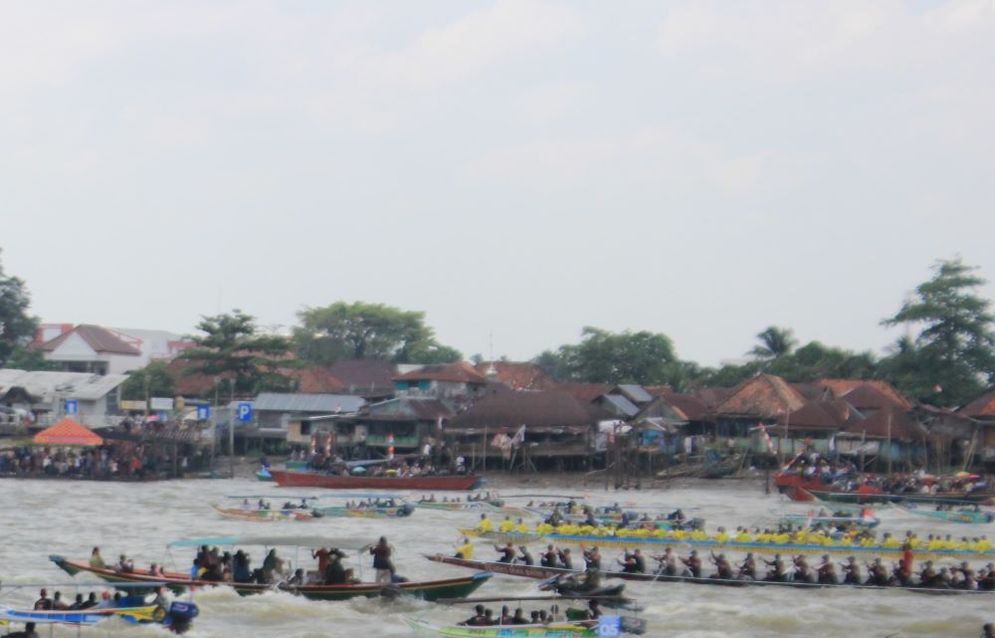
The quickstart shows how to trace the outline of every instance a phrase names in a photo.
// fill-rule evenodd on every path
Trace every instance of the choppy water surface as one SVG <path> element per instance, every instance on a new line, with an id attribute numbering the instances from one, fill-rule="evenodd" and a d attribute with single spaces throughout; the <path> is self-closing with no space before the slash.
<path id="1" fill-rule="evenodd" d="M 392 521 L 325 519 L 313 522 L 249 523 L 222 519 L 209 507 L 212 502 L 224 502 L 224 495 L 272 493 L 275 506 L 285 498 L 278 489 L 250 480 L 192 480 L 145 484 L 126 484 L 7 480 L 0 483 L 4 538 L 0 551 L 0 578 L 3 584 L 69 581 L 46 557 L 52 552 L 83 559 L 96 544 L 109 562 L 121 552 L 133 557 L 138 567 L 157 561 L 182 571 L 194 555 L 185 549 L 166 553 L 166 543 L 180 538 L 232 534 L 299 534 L 377 538 L 384 533 L 398 550 L 395 559 L 399 573 L 413 579 L 453 577 L 468 571 L 425 561 L 421 553 L 449 552 L 458 539 L 457 526 L 472 526 L 478 513 L 419 510 L 409 519 Z M 643 603 L 650 636 L 716 637 L 833 636 L 977 636 L 983 623 L 995 620 L 995 604 L 990 596 L 933 596 L 909 593 L 847 590 L 812 591 L 775 588 L 728 588 L 673 584 L 627 583 L 626 591 Z M 402 620 L 405 615 L 421 615 L 443 623 L 468 616 L 466 607 L 449 608 L 421 602 L 359 599 L 345 602 L 312 602 L 279 592 L 243 598 L 223 587 L 194 594 L 201 611 L 190 636 L 207 638 L 228 636 L 296 638 L 332 636 L 410 636 Z M 591 502 L 684 508 L 689 515 L 705 517 L 710 531 L 720 526 L 772 524 L 776 508 L 804 512 L 806 507 L 787 505 L 776 496 L 764 496 L 755 483 L 713 482 L 680 489 L 616 493 L 590 489 Z M 881 530 L 993 535 L 995 525 L 971 526 L 933 521 L 894 510 L 880 509 Z M 535 595 L 534 581 L 496 575 L 477 595 Z M 116 622 L 82 630 L 84 636 L 166 636 L 162 628 L 131 626 Z M 0 591 L 0 603 L 27 607 L 38 592 L 5 588 Z M 564 488 L 503 489 L 501 494 L 563 492 Z M 481 542 L 474 557 L 490 560 L 495 554 L 491 547 Z M 370 577 L 369 557 L 347 561 Z M 60 628 L 55 636 L 76 636 L 76 629 Z M 256 565 L 263 559 L 262 547 L 251 551 Z M 74 590 L 62 586 L 63 595 L 72 598 Z M 604 559 L 614 559 L 613 550 L 605 550 Z M 76 580 L 93 580 L 81 574 Z"/>

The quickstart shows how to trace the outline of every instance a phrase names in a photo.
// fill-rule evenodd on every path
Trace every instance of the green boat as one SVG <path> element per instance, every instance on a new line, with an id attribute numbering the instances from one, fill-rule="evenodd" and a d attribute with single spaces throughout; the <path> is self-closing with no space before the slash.
<path id="1" fill-rule="evenodd" d="M 985 524 L 995 521 L 995 514 L 985 511 L 965 509 L 953 510 L 931 510 L 908 507 L 901 507 L 900 509 L 908 513 L 949 522 L 969 524 Z"/>

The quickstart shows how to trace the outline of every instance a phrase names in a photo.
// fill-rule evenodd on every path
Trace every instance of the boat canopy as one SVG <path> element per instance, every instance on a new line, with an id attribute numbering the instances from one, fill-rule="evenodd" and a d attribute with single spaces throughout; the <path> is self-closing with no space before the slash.
<path id="1" fill-rule="evenodd" d="M 361 550 L 376 542 L 367 539 L 353 538 L 336 538 L 320 536 L 218 536 L 210 537 L 183 539 L 171 542 L 168 547 L 230 546 L 300 547 L 307 547 L 311 548 L 328 547 L 350 550 Z"/>

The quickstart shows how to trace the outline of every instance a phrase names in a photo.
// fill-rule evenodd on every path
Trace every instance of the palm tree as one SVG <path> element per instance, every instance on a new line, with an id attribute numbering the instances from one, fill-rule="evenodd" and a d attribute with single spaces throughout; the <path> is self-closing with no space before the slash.
<path id="1" fill-rule="evenodd" d="M 774 326 L 770 326 L 760 333 L 756 335 L 761 344 L 756 346 L 747 354 L 749 354 L 759 359 L 769 360 L 776 359 L 790 353 L 797 342 L 793 336 L 793 332 L 791 329 L 778 327 Z"/>

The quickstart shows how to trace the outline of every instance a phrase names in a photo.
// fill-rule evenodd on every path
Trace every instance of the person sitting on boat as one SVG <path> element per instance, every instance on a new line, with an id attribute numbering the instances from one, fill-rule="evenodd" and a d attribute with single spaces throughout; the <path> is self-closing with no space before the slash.
<path id="1" fill-rule="evenodd" d="M 89 558 L 89 563 L 92 568 L 99 569 L 104 569 L 106 566 L 104 561 L 100 553 L 99 547 L 94 547 L 92 550 L 90 560 Z"/>
<path id="2" fill-rule="evenodd" d="M 516 559 L 516 561 L 525 565 L 529 566 L 534 565 L 534 559 L 532 555 L 525 545 L 521 545 L 523 546 L 519 546 L 519 555 Z"/>
<path id="3" fill-rule="evenodd" d="M 944 589 L 948 589 L 952 587 L 952 579 L 950 573 L 946 567 L 942 567 L 936 575 L 934 579 L 933 587 Z"/>
<path id="4" fill-rule="evenodd" d="M 324 570 L 321 573 L 325 584 L 332 585 L 339 585 L 347 583 L 347 576 L 346 571 L 341 561 L 345 555 L 336 550 L 334 553 L 330 551 L 328 560 Z"/>
<path id="5" fill-rule="evenodd" d="M 515 611 L 513 616 L 511 620 L 511 624 L 516 625 L 520 625 L 529 624 L 529 619 L 524 616 L 523 608 L 517 607 Z"/>
<path id="6" fill-rule="evenodd" d="M 482 626 L 485 618 L 485 609 L 483 604 L 477 604 L 474 609 L 475 610 L 475 614 L 466 620 L 458 623 L 457 624 L 461 626 Z"/>
<path id="7" fill-rule="evenodd" d="M 849 556 L 846 563 L 841 565 L 842 570 L 844 575 L 843 582 L 845 584 L 857 585 L 862 584 L 860 568 L 854 557 Z"/>
<path id="8" fill-rule="evenodd" d="M 510 564 L 514 561 L 516 553 L 513 543 L 509 541 L 504 547 L 496 545 L 494 546 L 495 550 L 501 554 L 501 556 L 497 562 Z"/>
<path id="9" fill-rule="evenodd" d="M 63 599 L 60 591 L 56 591 L 53 596 L 51 603 L 51 609 L 56 610 L 67 610 L 69 606 Z"/>
<path id="10" fill-rule="evenodd" d="M 585 549 L 584 546 L 581 546 L 583 556 L 585 563 L 587 569 L 601 569 L 601 556 L 597 546 L 593 546 L 590 550 Z"/>
<path id="11" fill-rule="evenodd" d="M 933 568 L 933 564 L 931 560 L 926 560 L 924 566 L 919 575 L 920 586 L 925 587 L 932 587 L 936 578 L 936 573 Z"/>
<path id="12" fill-rule="evenodd" d="M 693 578 L 701 578 L 701 561 L 698 556 L 697 550 L 692 550 L 689 557 L 680 559 L 682 563 L 684 563 L 686 570 Z"/>
<path id="13" fill-rule="evenodd" d="M 482 513 L 480 516 L 480 520 L 477 524 L 476 529 L 480 532 L 485 534 L 493 531 L 493 523 L 488 519 L 486 514 Z"/>
<path id="14" fill-rule="evenodd" d="M 247 497 L 242 501 L 241 508 L 244 511 L 249 511 L 253 508 Z"/>
<path id="15" fill-rule="evenodd" d="M 513 617 L 511 614 L 510 609 L 507 605 L 503 605 L 501 610 L 501 614 L 499 620 L 499 625 L 509 625 L 513 624 Z"/>
<path id="16" fill-rule="evenodd" d="M 965 561 L 958 566 L 951 568 L 951 571 L 955 574 L 959 572 L 962 576 L 953 584 L 957 589 L 973 590 L 977 588 L 977 583 L 975 573 L 968 563 Z"/>
<path id="17" fill-rule="evenodd" d="M 986 623 L 982 629 L 982 633 L 980 634 L 980 638 L 995 638 L 995 624 L 991 623 Z"/>
<path id="18" fill-rule="evenodd" d="M 463 537 L 460 543 L 456 548 L 455 553 L 455 557 L 465 560 L 471 560 L 473 556 L 474 547 L 467 537 Z"/>
<path id="19" fill-rule="evenodd" d="M 835 569 L 835 565 L 831 560 L 829 554 L 822 555 L 822 563 L 817 568 L 817 582 L 820 584 L 837 584 L 837 578 Z"/>
<path id="20" fill-rule="evenodd" d="M 995 564 L 992 563 L 988 563 L 979 574 L 978 583 L 978 589 L 986 591 L 995 591 Z"/>
<path id="21" fill-rule="evenodd" d="M 529 624 L 537 625 L 541 623 L 540 613 L 537 609 L 530 612 L 530 620 Z"/>
<path id="22" fill-rule="evenodd" d="M 564 569 L 573 569 L 572 561 L 571 552 L 569 548 L 565 548 L 557 551 L 557 558 L 559 562 L 559 566 Z"/>
<path id="23" fill-rule="evenodd" d="M 716 579 L 729 580 L 733 580 L 733 574 L 731 566 L 724 554 L 719 554 L 717 557 L 713 551 L 711 554 L 711 560 L 715 566 L 716 570 L 712 577 Z"/>
<path id="24" fill-rule="evenodd" d="M 673 553 L 672 549 L 668 545 L 665 549 L 664 554 L 652 556 L 658 562 L 657 573 L 667 576 L 674 576 L 677 574 L 676 557 Z"/>
<path id="25" fill-rule="evenodd" d="M 173 596 L 169 589 L 165 586 L 161 586 L 157 588 L 155 597 L 153 601 L 153 604 L 165 610 L 169 610 L 174 600 Z"/>
<path id="26" fill-rule="evenodd" d="M 36 600 L 33 606 L 34 610 L 52 610 L 52 600 L 48 596 L 46 588 L 42 588 L 39 593 L 40 595 L 39 599 Z"/>
<path id="27" fill-rule="evenodd" d="M 118 572 L 125 573 L 133 572 L 134 570 L 133 562 L 129 559 L 123 554 L 121 554 L 117 566 L 116 564 L 116 569 Z"/>
<path id="28" fill-rule="evenodd" d="M 306 584 L 305 580 L 306 580 L 303 568 L 298 568 L 290 578 L 285 581 L 285 584 L 290 587 L 298 587 Z"/>
<path id="29" fill-rule="evenodd" d="M 756 580 L 756 565 L 754 557 L 752 553 L 747 553 L 746 557 L 739 566 L 737 577 L 740 578 L 744 578 L 752 580 Z"/>
<path id="30" fill-rule="evenodd" d="M 889 582 L 887 571 L 880 558 L 875 558 L 873 563 L 867 564 L 868 572 L 868 578 L 864 584 L 876 586 L 887 586 Z"/>
<path id="31" fill-rule="evenodd" d="M 87 598 L 81 605 L 78 609 L 89 609 L 97 606 L 96 593 L 94 592 L 90 592 Z"/>
<path id="32" fill-rule="evenodd" d="M 799 555 L 793 558 L 793 564 L 795 568 L 794 580 L 807 583 L 812 582 L 812 575 L 806 557 L 803 555 Z"/>
<path id="33" fill-rule="evenodd" d="M 763 561 L 769 568 L 764 580 L 772 582 L 782 582 L 786 580 L 785 575 L 784 564 L 779 554 L 775 554 L 773 561 Z"/>
<path id="34" fill-rule="evenodd" d="M 499 526 L 499 531 L 506 534 L 512 532 L 515 527 L 515 523 L 506 515 L 504 519 Z"/>
<path id="35" fill-rule="evenodd" d="M 557 567 L 557 553 L 553 545 L 549 544 L 546 551 L 541 556 L 540 564 L 544 567 Z"/>
<path id="36" fill-rule="evenodd" d="M 69 605 L 68 609 L 83 609 L 84 602 L 83 601 L 83 594 L 76 594 L 76 600 L 73 601 L 71 605 Z"/>
<path id="37" fill-rule="evenodd" d="M 39 634 L 35 630 L 36 624 L 33 622 L 27 622 L 23 631 L 14 632 L 5 634 L 5 638 L 39 638 Z"/>

